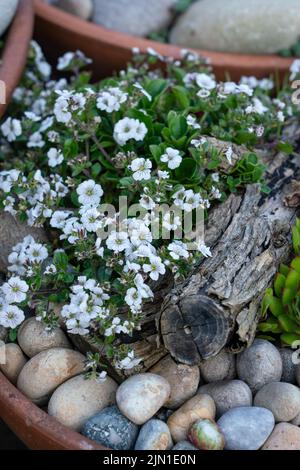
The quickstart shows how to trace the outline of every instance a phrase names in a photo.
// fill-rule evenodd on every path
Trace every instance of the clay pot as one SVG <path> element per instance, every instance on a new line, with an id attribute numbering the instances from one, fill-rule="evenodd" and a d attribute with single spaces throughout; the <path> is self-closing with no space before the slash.
<path id="1" fill-rule="evenodd" d="M 22 395 L 5 377 L 0 371 L 0 417 L 28 448 L 32 450 L 105 450 L 104 447 L 65 427 Z"/>
<path id="2" fill-rule="evenodd" d="M 34 0 L 36 17 L 35 37 L 44 49 L 47 57 L 54 62 L 58 56 L 65 52 L 80 49 L 93 60 L 94 79 L 98 79 L 110 75 L 115 71 L 124 68 L 127 62 L 131 60 L 133 47 L 139 47 L 141 51 L 146 51 L 147 47 L 152 47 L 162 55 L 180 58 L 181 47 L 152 41 L 109 30 L 100 26 L 80 19 L 72 15 L 47 4 L 42 0 Z M 220 81 L 226 77 L 236 81 L 243 75 L 254 75 L 258 78 L 267 77 L 275 72 L 283 78 L 293 60 L 280 57 L 276 55 L 246 55 L 197 50 L 201 55 L 210 59 L 217 77 Z"/>
<path id="3" fill-rule="evenodd" d="M 0 69 L 0 80 L 5 83 L 6 93 L 6 104 L 0 104 L 0 118 L 2 117 L 11 99 L 12 94 L 19 83 L 26 63 L 28 50 L 33 32 L 34 14 L 32 0 L 19 0 L 18 8 L 15 16 L 5 36 L 5 46 L 2 53 Z"/>

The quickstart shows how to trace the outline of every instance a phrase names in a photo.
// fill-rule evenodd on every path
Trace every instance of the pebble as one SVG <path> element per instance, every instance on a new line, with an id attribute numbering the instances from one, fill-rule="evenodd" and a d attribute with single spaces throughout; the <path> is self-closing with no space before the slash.
<path id="1" fill-rule="evenodd" d="M 292 421 L 291 419 L 291 424 L 294 424 L 296 426 L 300 426 L 300 412 Z"/>
<path id="2" fill-rule="evenodd" d="M 286 0 L 283 5 L 282 0 L 249 0 L 245 1 L 237 0 L 202 0 L 195 3 L 181 16 L 171 32 L 170 39 L 172 43 L 188 47 L 193 47 L 224 52 L 231 52 L 257 54 L 267 54 L 276 53 L 280 50 L 289 47 L 298 40 L 300 28 L 300 13 L 298 0 Z"/>
<path id="3" fill-rule="evenodd" d="M 47 403 L 50 396 L 58 386 L 72 377 L 84 372 L 86 358 L 79 352 L 62 348 L 53 348 L 42 352 L 31 358 L 23 368 L 18 379 L 17 386 L 21 392 L 36 404 L 43 405 Z"/>
<path id="4" fill-rule="evenodd" d="M 228 411 L 219 419 L 217 423 L 225 439 L 225 450 L 258 450 L 264 443 L 270 435 L 273 430 L 275 422 L 274 417 L 270 411 L 264 408 L 254 407 L 238 407 Z"/>
<path id="5" fill-rule="evenodd" d="M 139 433 L 135 446 L 134 450 L 155 450 L 159 451 L 168 450 L 173 446 L 171 435 L 168 427 L 166 423 L 157 419 L 152 419 L 145 423 L 142 427 Z"/>
<path id="6" fill-rule="evenodd" d="M 266 385 L 259 390 L 254 399 L 254 405 L 269 409 L 273 413 L 276 422 L 288 422 L 295 418 L 300 412 L 300 392 L 299 388 L 292 384 L 281 382 L 273 382 Z"/>
<path id="7" fill-rule="evenodd" d="M 94 379 L 85 379 L 85 375 L 79 375 L 67 381 L 58 387 L 51 398 L 48 407 L 48 413 L 64 425 L 74 430 L 79 431 L 85 422 L 90 418 L 103 409 L 115 403 L 115 396 L 118 385 L 114 380 L 108 377 L 102 383 Z"/>
<path id="8" fill-rule="evenodd" d="M 136 424 L 140 425 L 143 424 L 154 416 L 157 411 L 166 403 L 170 396 L 171 388 L 168 382 L 162 377 L 158 375 L 150 373 L 136 374 L 124 381 L 118 388 L 116 398 L 117 404 L 121 412 L 129 419 Z"/>
<path id="9" fill-rule="evenodd" d="M 11 22 L 15 14 L 18 4 L 18 0 L 0 0 L 0 9 L 1 13 L 0 20 L 0 36 L 3 34 Z"/>
<path id="10" fill-rule="evenodd" d="M 300 365 L 296 365 L 295 371 L 296 381 L 297 385 L 300 386 Z"/>
<path id="11" fill-rule="evenodd" d="M 141 0 L 108 0 L 95 0 L 94 8 L 93 21 L 107 28 L 136 36 L 147 36 L 152 32 L 159 31 L 166 28 L 171 21 L 173 16 L 170 8 L 177 3 L 177 0 L 161 0 L 157 1 Z"/>
<path id="12" fill-rule="evenodd" d="M 250 347 L 237 356 L 237 372 L 238 378 L 246 382 L 254 393 L 255 393 L 266 384 L 272 382 L 281 380 L 282 372 L 282 360 L 279 352 L 275 346 L 268 341 L 260 339 L 256 339 Z"/>
<path id="13" fill-rule="evenodd" d="M 8 334 L 8 330 L 2 326 L 0 324 L 0 341 L 1 341 L 5 342 L 7 338 Z"/>
<path id="14" fill-rule="evenodd" d="M 175 409 L 182 405 L 186 401 L 193 396 L 194 396 L 198 388 L 200 377 L 200 372 L 198 366 L 190 366 L 182 364 L 178 364 L 168 355 L 160 361 L 155 366 L 150 369 L 151 373 L 157 374 L 165 378 L 169 383 L 171 387 L 171 394 L 169 399 L 165 404 L 165 406 L 171 409 Z"/>
<path id="15" fill-rule="evenodd" d="M 215 416 L 216 408 L 213 399 L 208 395 L 202 394 L 198 394 L 189 400 L 170 416 L 167 422 L 173 439 L 176 443 L 185 440 L 186 440 L 188 432 L 192 424 L 196 421 L 200 419 L 209 419 L 214 420 Z"/>
<path id="16" fill-rule="evenodd" d="M 230 380 L 235 378 L 236 374 L 235 355 L 229 353 L 224 350 L 222 350 L 219 354 L 213 357 L 201 362 L 200 366 L 201 378 L 207 383 L 225 380 L 225 379 Z"/>
<path id="17" fill-rule="evenodd" d="M 188 433 L 188 436 L 190 440 L 198 449 L 203 450 L 223 450 L 225 445 L 224 438 L 220 430 L 214 421 L 207 419 L 203 419 L 195 422 L 191 427 Z"/>
<path id="18" fill-rule="evenodd" d="M 91 18 L 93 11 L 93 1 L 91 0 L 57 0 L 54 2 L 52 2 L 54 5 L 64 10 L 65 11 L 81 18 L 81 19 L 88 20 Z"/>
<path id="19" fill-rule="evenodd" d="M 262 448 L 262 450 L 300 450 L 300 428 L 292 424 L 288 423 L 278 423 L 275 427 L 272 433 Z"/>
<path id="20" fill-rule="evenodd" d="M 201 386 L 199 389 L 199 393 L 206 394 L 210 395 L 213 399 L 215 403 L 216 407 L 216 414 L 219 419 L 222 415 L 230 409 L 237 407 L 244 406 L 252 406 L 252 394 L 250 389 L 248 385 L 244 382 L 240 380 L 227 380 L 225 381 L 214 382 Z"/>
<path id="21" fill-rule="evenodd" d="M 35 317 L 31 317 L 24 322 L 19 329 L 18 334 L 18 343 L 27 356 L 31 358 L 42 351 L 57 347 L 71 349 L 71 346 L 63 330 L 59 328 L 55 328 L 48 332 L 43 322 L 37 321 Z"/>
<path id="22" fill-rule="evenodd" d="M 171 450 L 174 451 L 198 451 L 199 449 L 189 442 L 190 441 L 185 440 L 177 443 Z"/>
<path id="23" fill-rule="evenodd" d="M 111 406 L 102 410 L 102 411 L 91 418 L 85 423 L 81 431 L 84 436 L 96 441 L 106 447 L 116 450 L 128 450 L 133 448 L 138 434 L 138 426 L 133 423 L 124 416 L 120 412 L 116 406 Z"/>
<path id="24" fill-rule="evenodd" d="M 281 379 L 282 382 L 287 382 L 292 384 L 296 384 L 296 377 L 295 372 L 296 366 L 293 362 L 293 355 L 296 352 L 289 348 L 280 348 L 279 351 L 281 356 L 283 367 L 283 371 Z"/>
<path id="25" fill-rule="evenodd" d="M 9 343 L 0 347 L 0 369 L 3 374 L 14 384 L 16 384 L 19 375 L 21 371 L 26 364 L 27 360 L 23 353 L 21 349 L 17 344 L 13 343 Z"/>

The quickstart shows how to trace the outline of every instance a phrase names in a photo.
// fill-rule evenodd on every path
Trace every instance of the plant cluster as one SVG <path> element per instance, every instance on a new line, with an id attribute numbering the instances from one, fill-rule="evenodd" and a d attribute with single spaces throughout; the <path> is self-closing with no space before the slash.
<path id="1" fill-rule="evenodd" d="M 130 335 L 141 327 L 143 304 L 152 301 L 155 294 L 155 283 L 169 273 L 177 280 L 182 279 L 200 258 L 212 254 L 201 238 L 190 252 L 186 237 L 177 238 L 176 232 L 181 226 L 181 219 L 168 211 L 154 220 L 170 236 L 154 238 L 151 228 L 154 210 L 163 204 L 177 208 L 184 214 L 194 214 L 200 209 L 207 218 L 210 207 L 225 199 L 231 191 L 236 191 L 245 185 L 260 182 L 264 191 L 263 168 L 253 148 L 257 144 L 280 137 L 284 123 L 297 111 L 290 101 L 290 90 L 284 89 L 275 98 L 272 80 L 258 80 L 253 77 L 243 78 L 240 83 L 228 82 L 218 83 L 207 64 L 197 56 L 184 50 L 182 62 L 164 58 L 151 49 L 146 56 L 135 48 L 131 65 L 116 76 L 91 85 L 89 73 L 80 71 L 90 63 L 80 51 L 65 54 L 58 62 L 58 71 L 71 73 L 71 78 L 50 79 L 51 70 L 37 44 L 33 42 L 28 67 L 21 86 L 16 90 L 9 117 L 1 124 L 0 181 L 0 207 L 30 226 L 44 227 L 49 237 L 49 243 L 40 244 L 29 236 L 15 246 L 9 258 L 10 279 L 2 286 L 0 296 L 0 324 L 14 329 L 23 321 L 25 308 L 34 308 L 38 319 L 51 328 L 57 324 L 57 306 L 61 305 L 61 315 L 70 334 L 90 335 L 116 367 L 127 368 L 136 366 L 140 359 L 135 357 L 129 346 L 116 346 L 119 335 Z M 118 209 L 111 215 L 104 204 L 118 208 L 120 195 L 131 205 L 139 204 L 141 215 L 123 215 Z M 235 160 L 234 144 L 244 144 L 244 156 Z M 223 140 L 225 145 L 221 149 L 210 142 L 209 137 Z"/>

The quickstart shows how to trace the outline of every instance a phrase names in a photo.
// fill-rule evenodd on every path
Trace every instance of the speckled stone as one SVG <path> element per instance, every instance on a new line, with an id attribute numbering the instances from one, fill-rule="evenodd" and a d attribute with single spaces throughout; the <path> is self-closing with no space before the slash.
<path id="1" fill-rule="evenodd" d="M 201 362 L 200 366 L 201 378 L 207 383 L 225 380 L 233 380 L 236 376 L 236 364 L 235 366 L 236 359 L 235 355 L 222 350 L 219 354 L 213 357 Z"/>
<path id="2" fill-rule="evenodd" d="M 173 445 L 171 435 L 167 424 L 162 421 L 156 419 L 152 419 L 145 423 L 142 427 L 138 436 L 135 446 L 135 450 L 169 450 Z"/>
<path id="3" fill-rule="evenodd" d="M 214 51 L 261 54 L 270 54 L 275 53 L 284 48 L 288 48 L 298 40 L 300 28 L 300 13 L 298 0 L 286 0 L 283 4 L 282 0 L 202 0 L 196 2 L 181 16 L 171 32 L 170 41 L 175 44 L 190 47 L 200 48 Z"/>
<path id="4" fill-rule="evenodd" d="M 124 416 L 120 412 L 116 406 L 112 406 L 104 409 L 102 411 L 91 418 L 85 423 L 81 431 L 83 435 L 101 444 L 106 447 L 116 450 L 128 450 L 133 448 L 138 434 L 138 426 L 133 423 Z"/>
<path id="5" fill-rule="evenodd" d="M 20 373 L 27 361 L 27 359 L 18 345 L 14 343 L 10 343 L 5 345 L 0 346 L 0 369 L 3 374 L 14 384 L 16 384 Z"/>
<path id="6" fill-rule="evenodd" d="M 293 359 L 292 356 L 296 352 L 289 348 L 280 348 L 279 350 L 281 357 L 283 366 L 283 370 L 281 380 L 283 382 L 291 383 L 292 384 L 296 384 L 296 376 L 295 374 L 296 364 L 293 363 Z"/>
<path id="7" fill-rule="evenodd" d="M 268 341 L 260 339 L 256 339 L 250 347 L 237 356 L 237 372 L 238 378 L 246 382 L 249 386 L 253 393 L 255 393 L 266 384 L 272 382 L 281 380 L 282 372 L 282 361 L 280 353 L 274 345 Z"/>
<path id="8" fill-rule="evenodd" d="M 254 399 L 254 405 L 257 406 L 269 409 L 273 414 L 276 422 L 288 422 L 295 418 L 300 412 L 300 391 L 298 387 L 289 383 L 279 382 L 273 382 L 266 385 L 259 390 Z"/>
<path id="9" fill-rule="evenodd" d="M 273 414 L 268 410 L 264 408 L 252 407 L 238 407 L 230 410 L 219 419 L 217 423 L 225 439 L 225 450 L 258 450 L 265 442 L 273 430 L 275 422 Z"/>
<path id="10" fill-rule="evenodd" d="M 190 366 L 183 364 L 178 364 L 168 355 L 151 368 L 149 372 L 160 375 L 168 381 L 171 387 L 171 392 L 169 400 L 165 404 L 166 408 L 175 409 L 182 405 L 186 401 L 193 396 L 194 396 L 198 388 L 200 377 L 200 372 L 198 366 Z"/>
<path id="11" fill-rule="evenodd" d="M 216 413 L 217 417 L 220 417 L 231 408 L 235 408 L 241 406 L 252 406 L 252 394 L 250 389 L 248 385 L 244 382 L 240 380 L 227 380 L 225 381 L 214 382 L 201 386 L 199 389 L 199 393 L 206 394 L 210 395 L 213 399 L 215 403 L 216 407 Z"/>
<path id="12" fill-rule="evenodd" d="M 121 412 L 129 419 L 136 424 L 140 425 L 143 424 L 153 417 L 156 413 L 168 400 L 170 396 L 171 388 L 168 382 L 162 377 L 158 375 L 150 373 L 145 373 L 132 376 L 123 382 L 119 387 L 117 391 L 116 398 L 117 404 Z"/>
<path id="13" fill-rule="evenodd" d="M 275 427 L 272 433 L 262 448 L 262 450 L 300 450 L 300 428 L 289 423 L 278 423 Z"/>
<path id="14" fill-rule="evenodd" d="M 0 324 L 0 341 L 1 341 L 5 342 L 7 338 L 8 334 L 8 330 L 2 326 Z"/>

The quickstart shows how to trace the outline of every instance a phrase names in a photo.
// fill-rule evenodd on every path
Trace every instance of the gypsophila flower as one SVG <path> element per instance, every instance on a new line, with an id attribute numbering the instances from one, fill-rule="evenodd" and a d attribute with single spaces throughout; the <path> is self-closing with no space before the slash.
<path id="1" fill-rule="evenodd" d="M 113 231 L 109 236 L 106 242 L 107 248 L 115 252 L 121 252 L 130 247 L 130 242 L 128 238 L 128 234 L 125 232 L 119 232 Z"/>
<path id="2" fill-rule="evenodd" d="M 21 123 L 18 119 L 14 119 L 10 117 L 1 125 L 1 128 L 2 134 L 6 137 L 9 142 L 11 142 L 15 141 L 18 137 L 22 135 L 22 128 Z"/>
<path id="3" fill-rule="evenodd" d="M 5 309 L 2 310 L 4 311 L 0 311 L 0 325 L 6 328 L 16 329 L 25 319 L 25 316 L 22 310 L 15 305 L 7 305 Z"/>
<path id="4" fill-rule="evenodd" d="M 166 269 L 160 257 L 156 256 L 150 256 L 149 259 L 149 264 L 144 264 L 143 266 L 143 270 L 145 273 L 149 273 L 151 279 L 157 281 L 159 277 L 159 275 L 161 275 L 165 274 L 166 270 Z"/>
<path id="5" fill-rule="evenodd" d="M 7 282 L 2 285 L 1 289 L 3 294 L 5 298 L 8 303 L 18 303 L 23 302 L 26 298 L 27 293 L 29 288 L 28 284 L 17 276 L 15 276 L 10 278 Z"/>
<path id="6" fill-rule="evenodd" d="M 167 147 L 165 153 L 160 157 L 161 161 L 167 163 L 168 167 L 173 170 L 179 167 L 182 161 L 182 158 L 179 151 L 170 147 Z"/>
<path id="7" fill-rule="evenodd" d="M 78 199 L 80 203 L 84 206 L 90 206 L 94 207 L 98 205 L 99 205 L 101 198 L 103 195 L 103 190 L 101 186 L 102 185 L 96 184 L 94 180 L 87 180 L 78 186 L 76 191 L 79 197 Z"/>
<path id="8" fill-rule="evenodd" d="M 151 174 L 152 162 L 148 159 L 140 158 L 136 158 L 131 162 L 130 167 L 130 168 L 133 173 L 132 177 L 133 176 L 134 180 L 139 181 L 144 180 L 148 180 L 151 178 Z"/>
<path id="9" fill-rule="evenodd" d="M 137 141 L 142 141 L 147 133 L 147 128 L 144 123 L 139 121 L 139 120 L 125 117 L 127 118 L 121 119 L 123 120 L 118 121 L 114 128 L 114 138 L 117 143 L 122 146 L 126 144 L 128 140 L 133 139 Z"/>
<path id="10" fill-rule="evenodd" d="M 48 162 L 49 166 L 53 168 L 59 165 L 64 161 L 64 157 L 61 151 L 57 150 L 58 149 L 51 147 L 53 148 L 49 149 L 48 154 L 47 152 Z"/>
<path id="11" fill-rule="evenodd" d="M 194 129 L 199 129 L 201 128 L 200 124 L 199 124 L 194 116 L 190 115 L 188 115 L 187 118 L 187 124 Z"/>

